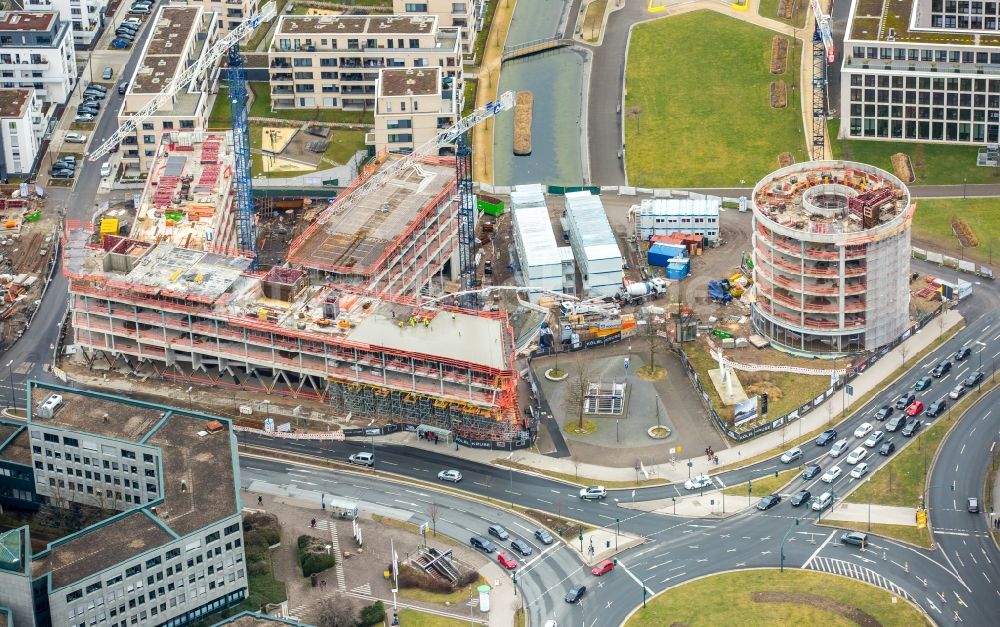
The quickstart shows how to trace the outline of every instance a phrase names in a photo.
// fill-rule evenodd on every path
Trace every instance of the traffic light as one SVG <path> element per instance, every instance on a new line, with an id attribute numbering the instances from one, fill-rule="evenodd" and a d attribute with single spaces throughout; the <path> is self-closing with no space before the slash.
<path id="1" fill-rule="evenodd" d="M 616 567 L 618 562 L 617 558 L 614 558 L 613 561 L 613 562 Z"/>
<path id="2" fill-rule="evenodd" d="M 775 470 L 775 477 L 777 478 L 779 475 L 779 471 L 777 470 Z"/>
<path id="3" fill-rule="evenodd" d="M 761 413 L 765 415 L 768 413 L 768 394 L 765 392 L 760 394 Z"/>

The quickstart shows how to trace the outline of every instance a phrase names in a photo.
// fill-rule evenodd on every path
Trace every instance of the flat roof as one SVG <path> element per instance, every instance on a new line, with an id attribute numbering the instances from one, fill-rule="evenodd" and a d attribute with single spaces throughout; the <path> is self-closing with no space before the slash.
<path id="1" fill-rule="evenodd" d="M 600 198 L 588 191 L 566 192 L 566 210 L 571 229 L 575 230 L 582 245 L 588 249 L 595 246 L 606 246 L 613 245 L 617 252 L 618 245 Z"/>
<path id="2" fill-rule="evenodd" d="M 223 295 L 251 265 L 251 260 L 245 257 L 231 256 L 179 247 L 169 242 L 162 242 L 149 250 L 124 277 L 124 281 L 131 285 L 145 286 L 159 292 L 197 297 L 196 300 L 211 302 Z"/>
<path id="3" fill-rule="evenodd" d="M 432 15 L 353 16 L 335 16 L 331 15 L 311 16 L 290 16 L 284 15 L 279 17 L 278 23 L 275 29 L 275 35 L 342 34 L 428 34 L 436 31 L 437 17 Z"/>
<path id="4" fill-rule="evenodd" d="M 640 203 L 640 209 L 641 215 L 658 216 L 718 216 L 720 212 L 720 198 L 643 198 Z"/>
<path id="5" fill-rule="evenodd" d="M 435 95 L 441 91 L 440 67 L 431 67 L 429 68 L 385 69 L 381 69 L 379 75 L 379 91 L 382 96 Z"/>
<path id="6" fill-rule="evenodd" d="M 453 164 L 429 157 L 416 168 L 408 168 L 395 174 L 391 181 L 354 195 L 343 202 L 336 199 L 299 238 L 291 244 L 288 260 L 303 267 L 324 270 L 350 275 L 361 275 L 371 272 L 383 256 L 390 252 L 424 213 L 431 209 L 436 199 L 454 188 L 456 177 Z M 371 177 L 388 166 L 398 156 L 389 156 L 375 169 L 358 178 L 354 184 L 361 185 Z"/>
<path id="7" fill-rule="evenodd" d="M 880 0 L 853 0 L 848 41 L 876 41 L 886 43 L 898 42 L 909 43 L 992 46 L 1000 45 L 1000 33 L 984 31 L 962 30 L 950 28 L 930 27 L 930 0 L 894 0 L 887 2 Z M 914 23 L 914 9 L 919 2 L 921 10 Z"/>
<path id="8" fill-rule="evenodd" d="M 521 260 L 522 264 L 529 266 L 561 265 L 562 261 L 553 231 L 551 221 L 547 207 L 541 206 L 516 208 L 512 210 L 513 222 L 524 249 L 522 254 L 525 258 Z"/>
<path id="9" fill-rule="evenodd" d="M 13 89 L 0 89 L 0 118 L 23 118 L 29 102 L 32 90 L 15 88 Z"/>
<path id="10" fill-rule="evenodd" d="M 30 446 L 30 436 L 26 429 L 20 433 L 0 451 L 0 459 L 16 463 L 27 466 L 31 466 L 33 461 Z"/>
<path id="11" fill-rule="evenodd" d="M 156 20 L 150 29 L 146 45 L 143 50 L 143 56 L 130 84 L 129 94 L 155 94 L 163 90 L 178 72 L 183 59 L 187 58 L 187 43 L 196 39 L 190 36 L 199 22 L 198 18 L 202 10 L 199 6 L 185 6 L 167 5 L 161 7 L 156 16 Z"/>
<path id="12" fill-rule="evenodd" d="M 55 12 L 27 12 L 11 11 L 9 12 L 0 12 L 0 31 L 48 31 L 59 14 Z"/>
<path id="13" fill-rule="evenodd" d="M 29 421 L 65 427 L 81 433 L 117 438 L 159 448 L 163 468 L 159 490 L 162 500 L 120 514 L 109 521 L 96 524 L 53 544 L 49 553 L 34 560 L 33 575 L 52 572 L 54 589 L 69 585 L 100 571 L 121 564 L 146 551 L 191 534 L 239 511 L 234 470 L 232 435 L 228 422 L 217 421 L 224 428 L 212 434 L 207 431 L 210 416 L 192 414 L 183 410 L 93 392 L 68 390 L 29 381 L 32 402 L 40 402 L 51 393 L 61 394 L 64 400 L 51 419 L 40 418 L 31 410 Z"/>

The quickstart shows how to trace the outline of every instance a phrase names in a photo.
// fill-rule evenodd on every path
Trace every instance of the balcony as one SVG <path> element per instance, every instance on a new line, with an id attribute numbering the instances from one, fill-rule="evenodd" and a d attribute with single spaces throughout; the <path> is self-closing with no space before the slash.
<path id="1" fill-rule="evenodd" d="M 281 72 L 283 73 L 272 73 L 270 76 L 270 82 L 274 83 L 279 82 L 293 82 L 293 75 L 290 73 Z"/>
<path id="2" fill-rule="evenodd" d="M 272 96 L 294 96 L 294 90 L 290 87 L 272 86 L 271 92 Z"/>
<path id="3" fill-rule="evenodd" d="M 294 108 L 294 98 L 272 98 L 272 109 L 276 110 L 279 109 L 290 109 Z"/>
<path id="4" fill-rule="evenodd" d="M 291 63 L 289 59 L 285 57 L 280 57 L 271 59 L 270 68 L 292 68 Z"/>

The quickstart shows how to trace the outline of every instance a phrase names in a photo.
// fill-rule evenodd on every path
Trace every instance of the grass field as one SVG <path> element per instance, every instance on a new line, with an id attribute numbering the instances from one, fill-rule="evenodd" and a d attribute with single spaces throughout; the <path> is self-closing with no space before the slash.
<path id="1" fill-rule="evenodd" d="M 627 65 L 625 110 L 626 158 L 630 184 L 645 187 L 702 187 L 739 185 L 741 181 L 754 181 L 778 167 L 778 154 L 789 150 L 798 162 L 806 159 L 797 83 L 799 74 L 799 44 L 790 46 L 785 74 L 780 77 L 789 85 L 786 108 L 772 109 L 769 102 L 769 84 L 779 78 L 769 72 L 772 32 L 711 11 L 699 11 L 635 26 L 631 39 Z"/>
<path id="2" fill-rule="evenodd" d="M 901 152 L 909 155 L 914 172 L 913 185 L 960 184 L 985 184 L 1000 183 L 1000 169 L 976 167 L 977 146 L 968 146 L 905 142 L 836 139 L 841 120 L 830 120 L 828 128 L 834 158 L 853 160 L 877 166 L 893 172 L 891 155 Z"/>
<path id="3" fill-rule="evenodd" d="M 451 603 L 452 604 L 461 604 L 469 599 L 469 589 L 464 587 L 448 593 L 440 593 L 432 592 L 416 588 L 401 588 L 398 593 L 400 597 L 416 601 L 439 604 Z M 486 583 L 488 583 L 486 579 L 481 577 L 479 581 L 475 586 Z"/>
<path id="4" fill-rule="evenodd" d="M 592 42 L 597 41 L 600 36 L 605 12 L 607 8 L 608 0 L 593 0 L 587 7 L 583 26 L 582 33 L 586 40 Z"/>
<path id="5" fill-rule="evenodd" d="M 404 609 L 399 612 L 399 623 L 408 627 L 463 627 L 468 624 L 468 620 L 460 620 L 441 616 L 410 609 Z"/>
<path id="6" fill-rule="evenodd" d="M 912 234 L 915 240 L 928 240 L 927 244 L 932 250 L 984 264 L 991 264 L 994 251 L 1000 254 L 1000 222 L 997 218 L 1000 213 L 1000 206 L 996 199 L 975 198 L 967 199 L 930 199 L 918 201 L 914 218 Z M 952 230 L 951 221 L 952 216 L 958 216 L 967 222 L 979 242 L 979 247 L 962 248 Z"/>
<path id="7" fill-rule="evenodd" d="M 733 572 L 702 579 L 670 589 L 647 602 L 647 607 L 639 610 L 625 623 L 626 627 L 657 625 L 723 626 L 734 625 L 808 625 L 845 626 L 865 624 L 886 627 L 909 627 L 928 624 L 926 618 L 914 607 L 888 592 L 854 580 L 827 574 L 789 570 L 756 570 Z M 640 603 L 642 593 L 636 589 L 634 598 L 623 599 L 624 602 Z M 868 616 L 858 616 L 859 611 Z"/>
<path id="8" fill-rule="evenodd" d="M 369 125 L 374 123 L 374 112 L 350 111 L 318 108 L 310 109 L 283 109 L 272 112 L 269 83 L 263 82 L 248 82 L 253 97 L 248 114 L 252 117 L 257 117 L 303 121 L 316 121 L 330 123 L 364 124 Z M 220 87 L 210 115 L 208 124 L 209 128 L 231 128 L 231 119 L 229 110 L 228 91 L 227 87 Z"/>
<path id="9" fill-rule="evenodd" d="M 780 472 L 776 478 L 773 473 L 763 475 L 759 478 L 754 477 L 750 479 L 751 497 L 761 497 L 775 493 L 782 487 L 794 478 L 802 469 L 798 467 L 794 467 L 790 469 Z M 733 485 L 723 490 L 727 495 L 740 496 L 747 496 L 747 481 L 739 484 Z"/>
<path id="10" fill-rule="evenodd" d="M 760 0 L 758 14 L 762 17 L 774 20 L 800 28 L 804 27 L 809 5 L 808 0 L 794 0 L 797 4 L 793 13 L 793 19 L 786 19 L 777 15 L 777 9 L 779 5 L 779 0 Z"/>

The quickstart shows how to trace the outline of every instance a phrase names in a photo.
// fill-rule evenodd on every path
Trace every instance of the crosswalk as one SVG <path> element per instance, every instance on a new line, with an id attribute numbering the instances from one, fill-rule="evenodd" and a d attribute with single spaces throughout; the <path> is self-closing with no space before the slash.
<path id="1" fill-rule="evenodd" d="M 355 594 L 366 595 L 372 595 L 371 586 L 370 582 L 365 584 L 351 589 L 351 592 Z"/>
<path id="2" fill-rule="evenodd" d="M 843 560 L 817 556 L 807 565 L 809 569 L 836 574 L 856 579 L 877 586 L 905 599 L 913 601 L 912 597 L 902 588 L 880 574 L 868 568 Z"/>
<path id="3" fill-rule="evenodd" d="M 325 529 L 329 531 L 331 539 L 331 543 L 333 555 L 336 556 L 335 567 L 335 573 L 338 591 L 346 591 L 346 585 L 343 564 L 343 557 L 340 551 L 338 534 L 336 525 L 334 521 L 326 520 L 317 521 L 317 527 L 321 529 Z"/>

